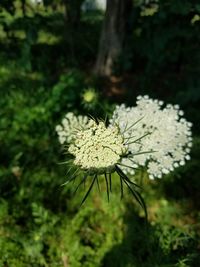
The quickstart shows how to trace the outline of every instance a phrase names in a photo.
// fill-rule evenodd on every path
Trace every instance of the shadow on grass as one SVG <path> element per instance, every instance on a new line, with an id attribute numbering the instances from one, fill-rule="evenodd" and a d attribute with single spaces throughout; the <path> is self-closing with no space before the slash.
<path id="1" fill-rule="evenodd" d="M 105 256 L 102 262 L 102 267 L 162 267 L 167 267 L 200 266 L 200 259 L 197 248 L 197 241 L 196 237 L 186 233 L 182 230 L 173 226 L 170 226 L 170 222 L 167 224 L 149 223 L 146 225 L 145 221 L 137 215 L 133 209 L 133 206 L 129 204 L 127 207 L 127 212 L 124 218 L 125 234 L 122 243 L 113 247 Z"/>
<path id="2" fill-rule="evenodd" d="M 161 189 L 166 198 L 177 201 L 183 201 L 188 203 L 189 205 L 189 212 L 192 212 L 191 208 L 195 211 L 199 212 L 200 208 L 200 201 L 199 203 L 200 195 L 200 162 L 199 158 L 200 150 L 200 138 L 198 137 L 197 136 L 194 140 L 191 155 L 191 160 L 188 162 L 186 162 L 186 165 L 177 170 L 173 176 L 169 176 L 168 179 L 163 179 L 161 187 Z"/>
<path id="3" fill-rule="evenodd" d="M 151 213 L 150 209 L 157 209 L 153 216 L 151 215 L 146 229 L 144 220 L 137 215 L 134 210 L 133 205 L 127 204 L 127 211 L 124 217 L 125 232 L 123 241 L 118 245 L 114 246 L 104 257 L 102 266 L 107 267 L 109 266 L 120 267 L 193 267 L 200 266 L 199 241 L 199 225 L 198 221 L 200 204 L 199 205 L 200 191 L 200 181 L 199 177 L 200 173 L 199 164 L 200 139 L 195 137 L 194 146 L 191 154 L 192 160 L 183 167 L 178 170 L 171 176 L 166 177 L 157 183 L 149 185 L 148 191 L 152 192 L 152 190 L 157 192 L 152 203 L 150 200 L 149 211 Z M 162 209 L 162 201 L 167 204 L 166 208 Z M 156 203 L 155 197 L 159 198 Z"/>

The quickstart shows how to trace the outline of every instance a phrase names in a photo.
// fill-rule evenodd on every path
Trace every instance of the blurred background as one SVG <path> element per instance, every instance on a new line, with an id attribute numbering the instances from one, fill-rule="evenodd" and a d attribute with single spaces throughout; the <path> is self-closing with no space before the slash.
<path id="1" fill-rule="evenodd" d="M 96 267 L 100 266 L 117 267 L 200 267 L 200 140 L 199 131 L 200 111 L 200 0 L 111 0 L 105 1 L 99 0 L 0 0 L 0 202 L 0 267 L 80 267 Z M 150 181 L 144 171 L 142 175 L 142 194 L 148 207 L 149 219 L 146 227 L 143 212 L 127 190 L 124 200 L 120 200 L 120 190 L 118 178 L 113 176 L 113 191 L 110 202 L 107 202 L 105 186 L 102 182 L 102 191 L 100 196 L 96 187 L 80 209 L 83 188 L 73 197 L 73 185 L 59 187 L 66 181 L 67 165 L 58 165 L 65 157 L 55 132 L 55 127 L 67 112 L 104 117 L 109 114 L 117 103 L 135 104 L 136 96 L 140 94 L 163 100 L 167 103 L 178 104 L 184 110 L 186 119 L 192 122 L 194 139 L 191 160 L 187 164 L 161 179 Z M 141 177 L 135 177 L 136 181 L 141 182 Z"/>

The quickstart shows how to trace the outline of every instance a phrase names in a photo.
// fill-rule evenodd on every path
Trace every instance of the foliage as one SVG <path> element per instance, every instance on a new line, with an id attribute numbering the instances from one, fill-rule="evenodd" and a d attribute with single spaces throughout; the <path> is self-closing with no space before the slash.
<path id="1" fill-rule="evenodd" d="M 192 152 L 192 159 L 188 164 L 162 180 L 149 181 L 144 174 L 136 178 L 143 188 L 142 194 L 147 204 L 149 220 L 145 226 L 144 214 L 127 190 L 124 201 L 120 200 L 119 178 L 113 177 L 113 186 L 109 204 L 107 201 L 105 183 L 100 182 L 103 197 L 98 195 L 97 187 L 83 206 L 79 207 L 85 191 L 81 187 L 74 198 L 74 185 L 63 187 L 59 186 L 66 181 L 66 166 L 58 164 L 65 159 L 57 140 L 55 128 L 65 113 L 71 111 L 83 114 L 93 113 L 105 118 L 105 111 L 110 110 L 112 99 L 104 96 L 111 95 L 107 88 L 98 93 L 102 83 L 90 75 L 96 54 L 102 14 L 98 12 L 82 14 L 79 26 L 71 35 L 71 27 L 66 27 L 63 5 L 55 1 L 45 1 L 46 6 L 32 6 L 28 0 L 25 15 L 22 11 L 22 1 L 0 1 L 0 108 L 0 253 L 0 267 L 40 267 L 72 266 L 95 267 L 99 266 L 148 267 L 191 267 L 200 265 L 199 250 L 199 220 L 200 216 L 199 209 L 200 186 L 199 177 L 199 163 L 200 141 L 198 134 L 199 113 L 197 109 L 200 94 L 198 73 L 200 64 L 199 49 L 199 20 L 194 16 L 199 14 L 199 4 L 194 1 L 160 1 L 158 10 L 150 16 L 141 16 L 146 4 L 138 5 L 133 12 L 133 25 L 129 44 L 118 70 L 120 75 L 124 72 L 131 77 L 131 82 L 127 80 L 128 91 L 124 96 L 129 103 L 133 102 L 135 95 L 145 93 L 181 104 L 186 111 L 186 118 L 194 123 L 195 140 Z M 83 96 L 86 88 L 93 88 L 98 94 L 98 99 L 92 109 L 83 103 Z M 55 2 L 59 4 L 54 9 Z"/>

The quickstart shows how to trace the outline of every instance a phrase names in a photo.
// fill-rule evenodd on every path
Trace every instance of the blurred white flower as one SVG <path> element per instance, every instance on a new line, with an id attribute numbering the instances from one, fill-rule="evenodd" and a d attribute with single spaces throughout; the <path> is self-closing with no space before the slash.
<path id="1" fill-rule="evenodd" d="M 162 110 L 163 102 L 161 101 L 151 99 L 147 96 L 137 96 L 137 105 L 134 107 L 127 107 L 123 104 L 116 107 L 111 122 L 112 125 L 119 125 L 120 130 L 123 134 L 127 144 L 129 152 L 131 152 L 133 156 L 131 160 L 123 158 L 122 163 L 129 166 L 146 166 L 150 178 L 156 177 L 161 178 L 163 174 L 167 174 L 176 167 L 181 166 L 185 164 L 185 160 L 189 160 L 191 158 L 188 154 L 192 145 L 191 128 L 192 124 L 181 117 L 184 113 L 180 110 L 178 105 L 168 105 Z M 129 168 L 123 167 L 123 171 L 127 173 L 134 174 L 134 171 Z M 154 151 L 151 153 L 146 153 L 135 155 L 140 151 L 148 151 L 146 152 Z M 132 142 L 138 140 L 137 142 Z"/>
<path id="2" fill-rule="evenodd" d="M 59 141 L 62 144 L 66 143 L 64 142 L 70 143 L 74 138 L 78 130 L 79 131 L 81 129 L 87 129 L 88 127 L 89 118 L 85 116 L 79 115 L 77 116 L 73 114 L 75 113 L 70 112 L 66 114 L 62 121 L 60 125 L 57 125 L 55 129 L 58 135 Z"/>

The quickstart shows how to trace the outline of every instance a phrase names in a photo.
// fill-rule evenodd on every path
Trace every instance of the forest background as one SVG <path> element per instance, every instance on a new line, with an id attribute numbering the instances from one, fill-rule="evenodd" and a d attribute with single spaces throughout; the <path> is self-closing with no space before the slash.
<path id="1" fill-rule="evenodd" d="M 200 117 L 200 2 L 193 0 L 159 0 L 155 1 L 135 0 L 108 0 L 105 10 L 95 7 L 95 3 L 81 0 L 48 0 L 40 1 L 16 0 L 0 0 L 0 170 L 0 266 L 5 267 L 54 267 L 58 266 L 87 267 L 110 266 L 117 267 L 200 267 L 200 163 L 199 159 L 200 147 L 199 125 Z M 149 218 L 147 232 L 143 213 L 130 194 L 126 193 L 124 199 L 120 201 L 120 191 L 118 181 L 114 179 L 114 191 L 108 204 L 104 184 L 100 196 L 96 189 L 80 209 L 81 196 L 79 192 L 73 197 L 73 185 L 63 187 L 59 186 L 66 181 L 67 166 L 58 164 L 63 160 L 64 156 L 54 128 L 68 111 L 78 114 L 90 114 L 94 116 L 103 117 L 112 110 L 115 104 L 122 103 L 129 105 L 135 105 L 136 96 L 140 94 L 163 100 L 167 103 L 178 104 L 185 112 L 185 117 L 192 122 L 194 139 L 190 162 L 160 180 L 149 181 L 146 172 L 142 173 L 142 193 L 148 208 Z M 96 102 L 88 99 L 87 92 L 95 92 Z M 137 181 L 141 182 L 141 177 L 135 177 Z"/>

